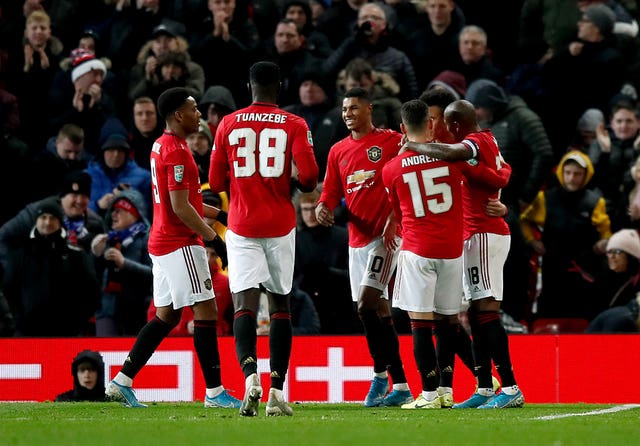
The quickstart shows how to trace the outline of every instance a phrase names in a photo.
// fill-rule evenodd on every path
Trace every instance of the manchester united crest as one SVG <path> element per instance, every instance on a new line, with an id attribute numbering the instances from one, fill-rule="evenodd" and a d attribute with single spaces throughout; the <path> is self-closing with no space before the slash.
<path id="1" fill-rule="evenodd" d="M 382 149 L 377 146 L 373 146 L 368 149 L 367 150 L 367 155 L 369 160 L 373 162 L 377 162 L 381 159 L 382 155 Z"/>

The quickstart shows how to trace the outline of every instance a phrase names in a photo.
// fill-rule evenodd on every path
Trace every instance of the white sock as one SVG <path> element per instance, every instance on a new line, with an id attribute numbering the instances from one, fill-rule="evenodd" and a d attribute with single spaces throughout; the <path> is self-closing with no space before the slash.
<path id="1" fill-rule="evenodd" d="M 505 394 L 509 395 L 513 395 L 517 393 L 519 389 L 517 385 L 515 385 L 513 386 L 503 387 L 502 390 Z"/>
<path id="2" fill-rule="evenodd" d="M 271 388 L 269 394 L 275 396 L 277 400 L 282 401 L 284 400 L 283 392 L 281 389 Z"/>
<path id="3" fill-rule="evenodd" d="M 477 393 L 483 396 L 489 397 L 495 395 L 495 392 L 493 390 L 493 388 L 478 388 Z"/>
<path id="4" fill-rule="evenodd" d="M 453 393 L 453 389 L 450 387 L 438 387 L 438 394 L 441 395 L 447 394 L 451 394 Z"/>
<path id="5" fill-rule="evenodd" d="M 245 387 L 251 386 L 254 385 L 255 380 L 259 383 L 259 375 L 258 375 L 255 373 L 248 376 L 245 381 Z"/>
<path id="6" fill-rule="evenodd" d="M 437 390 L 435 391 L 424 391 L 423 389 L 422 394 L 422 396 L 429 402 L 434 400 L 439 397 Z"/>
<path id="7" fill-rule="evenodd" d="M 401 383 L 397 384 L 393 384 L 393 390 L 404 391 L 408 391 L 409 389 L 409 387 L 407 383 Z"/>
<path id="8" fill-rule="evenodd" d="M 221 394 L 223 392 L 224 388 L 221 384 L 220 386 L 213 388 L 207 388 L 206 391 L 206 396 L 210 398 L 214 398 Z"/>
<path id="9" fill-rule="evenodd" d="M 121 372 L 120 372 L 114 377 L 113 381 L 114 381 L 122 386 L 128 387 L 132 387 L 132 379 L 125 375 Z"/>

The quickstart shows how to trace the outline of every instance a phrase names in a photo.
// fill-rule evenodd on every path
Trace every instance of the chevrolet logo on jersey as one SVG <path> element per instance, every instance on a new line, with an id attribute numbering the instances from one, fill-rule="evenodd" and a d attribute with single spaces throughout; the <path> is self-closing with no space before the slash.
<path id="1" fill-rule="evenodd" d="M 367 171 L 362 170 L 358 170 L 352 174 L 347 176 L 347 184 L 355 183 L 358 184 L 365 182 L 366 180 L 374 178 L 375 174 L 375 170 Z"/>
<path id="2" fill-rule="evenodd" d="M 382 150 L 379 146 L 374 146 L 367 149 L 367 155 L 369 160 L 373 162 L 377 162 L 381 159 L 382 155 Z"/>

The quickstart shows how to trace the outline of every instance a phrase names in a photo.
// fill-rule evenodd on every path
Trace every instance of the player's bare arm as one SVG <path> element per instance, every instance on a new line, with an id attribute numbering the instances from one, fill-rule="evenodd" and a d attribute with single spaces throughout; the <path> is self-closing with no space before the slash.
<path id="1" fill-rule="evenodd" d="M 397 228 L 397 221 L 393 212 L 391 212 L 387 218 L 385 226 L 383 232 L 383 243 L 386 249 L 390 251 L 395 251 L 398 247 L 396 236 Z"/>
<path id="2" fill-rule="evenodd" d="M 217 233 L 207 224 L 196 210 L 191 204 L 188 199 L 189 195 L 189 191 L 185 189 L 183 190 L 173 190 L 169 192 L 172 208 L 176 215 L 182 220 L 184 224 L 199 235 L 205 240 L 213 240 Z"/>
<path id="3" fill-rule="evenodd" d="M 222 224 L 226 226 L 227 224 L 228 213 L 214 206 L 203 203 L 204 217 L 209 218 L 216 220 Z"/>
<path id="4" fill-rule="evenodd" d="M 431 143 L 420 143 L 412 141 L 407 141 L 402 147 L 399 153 L 402 153 L 407 150 L 411 150 L 431 157 L 448 161 L 457 161 L 470 159 L 473 155 L 473 150 L 461 143 L 449 144 L 433 142 Z"/>

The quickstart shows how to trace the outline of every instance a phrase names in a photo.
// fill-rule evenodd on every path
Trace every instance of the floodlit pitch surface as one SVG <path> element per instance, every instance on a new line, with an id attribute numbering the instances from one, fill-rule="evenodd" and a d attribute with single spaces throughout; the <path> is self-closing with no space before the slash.
<path id="1" fill-rule="evenodd" d="M 640 445 L 640 404 L 614 405 L 546 405 L 530 404 L 520 409 L 484 410 L 402 410 L 398 408 L 378 408 L 368 409 L 356 404 L 291 404 L 295 412 L 293 417 L 265 417 L 263 402 L 257 418 L 241 418 L 235 409 L 204 409 L 201 403 L 153 403 L 146 409 L 123 408 L 117 403 L 46 403 L 0 403 L 0 445 L 70 445 L 93 446 L 105 445 L 136 446 L 184 445 L 311 446 L 364 445 L 369 446 L 386 445 L 486 445 L 490 446 L 505 445 Z"/>

